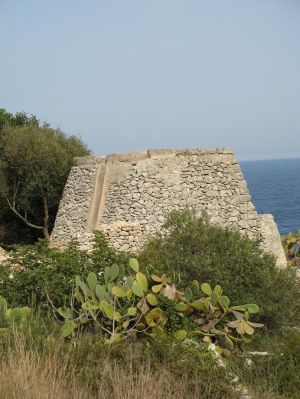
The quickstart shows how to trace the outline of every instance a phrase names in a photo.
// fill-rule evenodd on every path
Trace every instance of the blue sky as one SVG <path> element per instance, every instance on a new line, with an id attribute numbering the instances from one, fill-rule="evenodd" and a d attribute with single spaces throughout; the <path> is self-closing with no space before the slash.
<path id="1" fill-rule="evenodd" d="M 21 111 L 32 113 L 69 133 L 78 133 L 96 154 L 102 154 L 152 148 L 209 147 L 232 147 L 240 159 L 256 159 L 300 157 L 300 1 L 296 0 L 110 0 L 0 0 L 0 15 L 1 19 L 0 106 L 12 112 Z"/>

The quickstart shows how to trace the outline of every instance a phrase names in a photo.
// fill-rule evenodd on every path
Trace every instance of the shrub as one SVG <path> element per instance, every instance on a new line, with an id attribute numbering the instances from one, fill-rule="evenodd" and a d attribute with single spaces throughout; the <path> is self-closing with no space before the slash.
<path id="1" fill-rule="evenodd" d="M 55 306 L 62 306 L 68 304 L 70 299 L 70 293 L 75 284 L 75 275 L 81 275 L 86 276 L 91 271 L 97 273 L 104 268 L 111 265 L 116 262 L 120 264 L 127 262 L 127 258 L 124 254 L 116 252 L 110 248 L 101 234 L 98 234 L 95 239 L 94 246 L 94 250 L 90 253 L 79 250 L 75 244 L 63 251 L 49 247 L 47 241 L 41 240 L 34 245 L 22 246 L 16 246 L 14 250 L 10 252 L 10 258 L 0 270 L 0 295 L 4 296 L 8 302 L 15 306 L 25 306 L 35 303 L 39 306 L 44 308 L 48 306 L 48 295 Z"/>
<path id="2" fill-rule="evenodd" d="M 207 217 L 197 217 L 189 211 L 172 213 L 164 226 L 165 230 L 163 234 L 159 234 L 150 241 L 139 255 L 139 259 L 145 268 L 148 264 L 153 264 L 158 273 L 177 274 L 180 288 L 193 279 L 203 282 L 208 282 L 213 286 L 221 284 L 225 292 L 229 294 L 233 303 L 245 303 L 256 302 L 261 308 L 260 319 L 268 328 L 274 328 L 284 324 L 297 324 L 300 320 L 300 282 L 296 279 L 293 270 L 280 270 L 276 268 L 274 257 L 262 251 L 257 240 L 251 240 L 238 232 L 209 224 Z"/>

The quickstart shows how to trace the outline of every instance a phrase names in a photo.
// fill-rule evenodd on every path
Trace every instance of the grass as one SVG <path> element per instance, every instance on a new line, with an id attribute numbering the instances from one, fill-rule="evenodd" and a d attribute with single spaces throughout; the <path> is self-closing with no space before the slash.
<path id="1" fill-rule="evenodd" d="M 299 375 L 299 364 L 294 360 L 294 364 L 288 354 L 292 346 L 299 341 L 299 335 L 291 339 L 292 343 L 282 358 L 256 358 L 252 367 L 246 366 L 241 353 L 233 355 L 228 360 L 227 371 L 219 367 L 215 367 L 208 355 L 203 351 L 189 348 L 185 349 L 183 345 L 175 347 L 169 342 L 148 344 L 136 342 L 110 348 L 104 347 L 99 337 L 82 335 L 71 341 L 65 341 L 57 337 L 55 329 L 47 332 L 49 325 L 47 319 L 43 324 L 40 319 L 33 324 L 33 328 L 22 334 L 14 330 L 10 341 L 0 340 L 0 399 L 7 399 L 147 399 L 179 399 L 183 398 L 198 399 L 234 399 L 241 398 L 240 394 L 231 387 L 232 374 L 239 376 L 241 384 L 246 387 L 252 399 L 290 399 L 298 398 L 297 387 L 297 379 Z M 270 348 L 270 344 L 264 337 L 255 349 Z M 274 341 L 281 351 L 284 338 Z M 38 323 L 42 326 L 39 331 L 37 327 Z"/>
<path id="2" fill-rule="evenodd" d="M 226 391 L 226 398 L 236 398 L 235 393 L 230 394 L 230 390 L 221 385 L 220 389 L 216 389 L 216 382 L 214 373 L 204 376 L 194 372 L 194 379 L 186 378 L 185 373 L 173 369 L 174 363 L 168 368 L 166 364 L 160 363 L 154 367 L 152 361 L 147 356 L 143 362 L 140 357 L 142 353 L 129 347 L 126 354 L 122 353 L 116 356 L 118 349 L 115 353 L 108 351 L 98 352 L 97 347 L 91 354 L 91 346 L 80 340 L 73 346 L 58 340 L 53 345 L 53 337 L 45 337 L 43 349 L 39 348 L 35 343 L 34 336 L 24 336 L 14 332 L 12 347 L 3 349 L 0 364 L 0 398 L 5 399 L 83 399 L 87 398 L 112 399 L 159 399 L 204 398 L 221 398 Z M 82 354 L 88 350 L 89 354 L 83 359 Z M 94 363 L 96 359 L 98 363 L 98 368 Z M 80 364 L 80 360 L 84 360 L 84 364 Z"/>
<path id="3" fill-rule="evenodd" d="M 21 344 L 17 349 L 8 355 L 6 359 L 1 361 L 0 382 L 0 398 L 11 399 L 15 398 L 26 399 L 55 399 L 59 398 L 63 399 L 72 398 L 113 398 L 117 399 L 126 398 L 132 398 L 136 399 L 141 398 L 181 398 L 187 396 L 188 393 L 183 380 L 175 380 L 166 370 L 160 370 L 160 372 L 153 373 L 149 365 L 144 364 L 138 372 L 134 372 L 109 363 L 102 363 L 103 372 L 99 380 L 99 387 L 95 393 L 87 384 L 81 385 L 76 377 L 68 372 L 66 368 L 58 358 L 57 354 L 53 353 L 47 356 L 43 356 L 33 351 L 25 351 Z M 196 391 L 191 397 L 193 398 L 200 397 Z"/>

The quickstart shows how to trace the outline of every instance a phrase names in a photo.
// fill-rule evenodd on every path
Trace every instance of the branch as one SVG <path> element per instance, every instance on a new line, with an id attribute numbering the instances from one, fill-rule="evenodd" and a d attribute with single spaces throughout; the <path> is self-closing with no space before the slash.
<path id="1" fill-rule="evenodd" d="M 27 216 L 28 215 L 23 216 L 18 212 L 15 206 L 15 197 L 12 204 L 7 195 L 5 195 L 5 197 L 10 208 L 16 216 L 28 226 L 35 229 L 43 230 L 44 228 L 44 226 L 40 226 L 32 223 L 28 221 Z"/>

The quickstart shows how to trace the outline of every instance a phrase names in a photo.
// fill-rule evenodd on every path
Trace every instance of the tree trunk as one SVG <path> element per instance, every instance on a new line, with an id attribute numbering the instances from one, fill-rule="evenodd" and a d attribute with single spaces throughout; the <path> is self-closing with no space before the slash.
<path id="1" fill-rule="evenodd" d="M 44 224 L 43 226 L 32 223 L 27 219 L 27 215 L 25 214 L 24 216 L 17 211 L 16 204 L 15 198 L 12 202 L 6 195 L 6 199 L 10 209 L 19 219 L 29 227 L 34 229 L 41 230 L 42 230 L 44 235 L 46 239 L 50 239 L 49 228 L 49 218 L 48 201 L 46 196 L 43 197 L 44 217 Z"/>
<path id="2" fill-rule="evenodd" d="M 45 196 L 43 197 L 44 209 L 44 220 L 43 233 L 46 239 L 48 239 L 50 238 L 49 229 L 49 214 L 48 203 L 47 196 Z"/>

